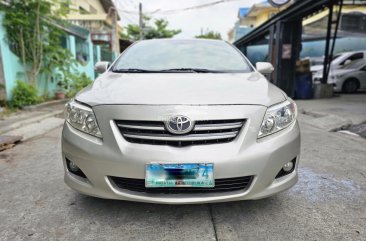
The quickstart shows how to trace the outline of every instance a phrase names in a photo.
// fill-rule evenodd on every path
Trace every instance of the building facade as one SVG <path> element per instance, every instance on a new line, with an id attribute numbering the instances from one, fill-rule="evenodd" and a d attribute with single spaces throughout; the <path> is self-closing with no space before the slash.
<path id="1" fill-rule="evenodd" d="M 366 5 L 365 1 L 359 0 L 344 0 L 344 4 L 342 9 L 338 32 L 334 50 L 334 54 L 352 51 L 366 50 Z M 325 48 L 325 42 L 329 12 L 326 8 L 321 11 L 315 13 L 302 20 L 302 40 L 300 58 L 312 58 L 324 56 Z M 263 61 L 269 61 L 269 53 L 268 38 L 262 42 L 247 46 L 246 55 L 252 63 Z M 334 7 L 334 15 L 338 14 L 339 5 Z M 243 14 L 243 16 L 247 16 L 249 14 Z M 332 31 L 334 33 L 334 25 Z M 264 19 L 262 16 L 260 19 Z"/>
<path id="2" fill-rule="evenodd" d="M 238 13 L 238 19 L 234 26 L 228 33 L 228 38 L 230 42 L 234 42 L 244 36 L 248 33 L 254 28 L 260 25 L 285 8 L 290 5 L 288 4 L 280 8 L 276 8 L 271 5 L 266 1 L 260 3 L 256 4 L 249 8 L 239 8 Z"/>
<path id="3" fill-rule="evenodd" d="M 79 63 L 75 66 L 75 72 L 84 73 L 90 78 L 95 79 L 94 62 L 101 60 L 101 48 L 98 46 L 94 46 L 91 37 L 89 30 L 76 26 L 71 25 L 66 29 L 63 37 L 62 46 L 70 51 L 70 52 Z M 25 81 L 24 69 L 21 59 L 13 53 L 6 38 L 6 32 L 2 25 L 4 13 L 0 11 L 0 83 L 2 87 L 0 95 L 1 99 L 11 100 L 11 93 L 16 84 L 17 80 Z M 49 79 L 45 76 L 41 74 L 38 77 L 38 85 L 37 85 L 39 94 L 47 92 L 51 97 L 58 87 L 57 85 L 59 76 L 58 71 L 55 69 Z"/>
<path id="4" fill-rule="evenodd" d="M 71 0 L 70 5 L 70 11 L 66 18 L 71 23 L 89 30 L 91 35 L 91 40 L 93 44 L 101 47 L 102 53 L 102 60 L 111 61 L 120 53 L 119 42 L 119 34 L 122 30 L 118 23 L 119 17 L 117 9 L 111 0 Z"/>
<path id="5" fill-rule="evenodd" d="M 64 35 L 62 39 L 62 47 L 69 50 L 70 52 L 78 62 L 75 67 L 75 71 L 79 73 L 84 73 L 90 78 L 94 80 L 96 76 L 94 69 L 94 64 L 98 61 L 112 61 L 117 57 L 120 52 L 120 48 L 119 33 L 123 30 L 117 23 L 119 16 L 112 0 L 71 0 L 67 6 L 70 10 L 65 19 L 71 24 L 64 27 L 60 26 L 64 31 Z M 6 39 L 6 33 L 2 23 L 4 15 L 0 10 L 0 99 L 11 100 L 11 93 L 16 84 L 17 80 L 25 80 L 24 69 L 19 57 L 12 52 Z M 41 74 L 38 77 L 38 90 L 40 94 L 47 92 L 50 97 L 57 89 L 58 78 L 59 74 L 55 68 L 50 79 Z"/>

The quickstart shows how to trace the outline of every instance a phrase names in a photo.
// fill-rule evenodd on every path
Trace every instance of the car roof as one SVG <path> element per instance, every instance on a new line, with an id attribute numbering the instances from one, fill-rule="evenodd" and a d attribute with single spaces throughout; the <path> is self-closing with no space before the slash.
<path id="1" fill-rule="evenodd" d="M 148 42 L 146 41 L 153 42 L 188 42 L 219 42 L 226 43 L 228 42 L 224 40 L 212 39 L 207 39 L 189 38 L 162 38 L 160 39 L 156 39 L 140 40 L 137 42 Z"/>
<path id="2" fill-rule="evenodd" d="M 334 55 L 345 55 L 348 54 L 346 55 L 350 54 L 361 53 L 365 53 L 366 51 L 350 51 L 346 52 L 342 52 Z"/>

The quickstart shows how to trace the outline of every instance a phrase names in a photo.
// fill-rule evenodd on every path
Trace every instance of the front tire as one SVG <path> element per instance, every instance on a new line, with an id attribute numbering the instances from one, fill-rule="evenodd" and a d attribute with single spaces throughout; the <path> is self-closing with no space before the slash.
<path id="1" fill-rule="evenodd" d="M 359 86 L 359 83 L 357 79 L 349 79 L 345 81 L 343 85 L 342 89 L 344 93 L 354 93 L 358 90 Z"/>

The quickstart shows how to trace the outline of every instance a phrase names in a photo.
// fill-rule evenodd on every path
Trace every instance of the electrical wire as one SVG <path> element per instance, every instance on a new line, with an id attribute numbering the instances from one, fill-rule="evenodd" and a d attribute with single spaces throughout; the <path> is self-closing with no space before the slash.
<path id="1" fill-rule="evenodd" d="M 189 7 L 178 9 L 163 10 L 157 9 L 153 11 L 149 11 L 143 13 L 145 14 L 156 14 L 154 13 L 163 14 L 172 14 L 185 11 L 195 10 L 209 7 L 223 3 L 236 1 L 240 1 L 238 0 L 219 0 L 214 2 L 198 5 Z M 139 14 L 139 12 L 134 10 L 127 10 L 119 8 L 118 7 L 118 11 L 130 14 Z"/>

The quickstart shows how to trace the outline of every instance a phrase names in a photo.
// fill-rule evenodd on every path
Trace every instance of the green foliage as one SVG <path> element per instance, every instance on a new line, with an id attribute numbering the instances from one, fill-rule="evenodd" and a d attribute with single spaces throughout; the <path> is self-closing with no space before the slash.
<path id="1" fill-rule="evenodd" d="M 3 24 L 6 31 L 6 37 L 11 49 L 22 61 L 25 75 L 30 84 L 36 87 L 38 74 L 41 72 L 48 72 L 56 66 L 61 67 L 65 64 L 68 64 L 69 59 L 66 53 L 66 50 L 61 47 L 61 37 L 64 31 L 58 26 L 67 24 L 60 20 L 68 11 L 68 4 L 69 0 L 13 0 L 8 2 L 8 6 L 4 8 L 5 14 Z"/>
<path id="2" fill-rule="evenodd" d="M 147 23 L 145 27 L 144 38 L 147 39 L 166 38 L 170 38 L 182 32 L 181 31 L 180 29 L 168 29 L 169 22 L 163 19 L 158 19 L 154 21 L 154 26 L 149 26 L 149 24 Z M 125 32 L 121 37 L 128 40 L 135 41 L 139 40 L 140 36 L 140 29 L 138 25 L 133 25 L 129 24 L 126 28 Z M 145 16 L 144 19 L 147 22 L 151 19 Z"/>
<path id="3" fill-rule="evenodd" d="M 206 39 L 216 39 L 221 40 L 222 38 L 220 33 L 218 32 L 210 31 L 206 31 L 206 33 L 203 33 L 199 35 L 195 36 L 195 38 Z"/>
<path id="4" fill-rule="evenodd" d="M 85 73 L 81 73 L 83 74 L 76 76 L 74 80 L 71 85 L 71 90 L 76 92 L 76 93 L 78 92 L 92 83 L 92 81 Z"/>
<path id="5" fill-rule="evenodd" d="M 23 81 L 18 80 L 16 84 L 16 85 L 12 91 L 12 98 L 10 102 L 11 107 L 16 108 L 22 108 L 20 107 L 36 104 L 40 102 L 40 100 L 37 94 L 37 92 L 36 88 Z"/>
<path id="6" fill-rule="evenodd" d="M 92 83 L 92 81 L 85 73 L 79 74 L 68 73 L 68 74 L 61 79 L 57 84 L 59 88 L 59 91 L 66 93 L 66 96 L 70 98 L 75 96 L 78 92 Z"/>
<path id="7" fill-rule="evenodd" d="M 180 29 L 176 30 L 171 30 L 167 29 L 169 22 L 163 19 L 159 19 L 155 21 L 155 27 L 151 28 L 145 35 L 146 40 L 147 39 L 166 38 L 171 38 L 176 35 L 180 33 L 181 33 L 181 31 Z"/>
<path id="8" fill-rule="evenodd" d="M 5 85 L 0 83 L 0 107 L 3 106 L 5 106 L 6 102 L 5 95 L 6 97 L 5 89 Z"/>
<path id="9" fill-rule="evenodd" d="M 130 24 L 125 28 L 125 31 L 121 36 L 122 39 L 126 39 L 128 40 L 135 41 L 139 40 L 140 36 L 140 29 L 138 25 L 134 25 Z"/>

